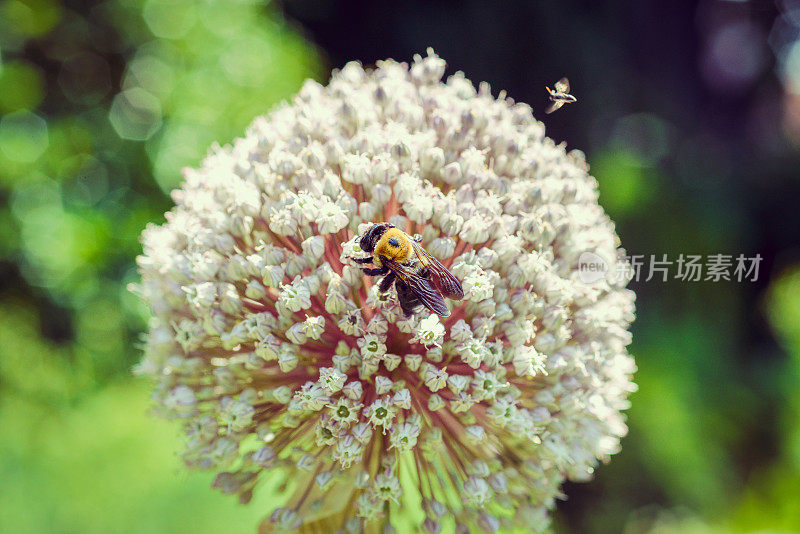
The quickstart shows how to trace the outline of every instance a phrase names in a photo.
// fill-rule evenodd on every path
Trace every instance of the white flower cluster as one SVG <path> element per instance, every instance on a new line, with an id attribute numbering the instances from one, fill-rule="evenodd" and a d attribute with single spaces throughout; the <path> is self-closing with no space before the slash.
<path id="1" fill-rule="evenodd" d="M 402 498 L 423 503 L 426 532 L 479 530 L 493 532 L 504 527 L 543 531 L 563 480 L 589 480 L 597 463 L 618 451 L 634 364 L 627 352 L 635 297 L 614 279 L 585 284 L 578 277 L 578 256 L 586 251 L 624 262 L 613 224 L 598 205 L 596 185 L 580 152 L 568 152 L 547 137 L 528 106 L 492 95 L 486 83 L 476 89 L 460 72 L 441 82 L 446 63 L 430 51 L 411 65 L 384 60 L 371 72 L 352 62 L 334 75 L 327 88 L 309 80 L 292 102 L 255 121 L 245 136 L 228 147 L 215 147 L 199 170 L 188 170 L 165 225 L 148 227 L 143 235 L 144 251 L 138 262 L 143 281 L 138 289 L 154 311 L 140 371 L 157 379 L 154 400 L 163 415 L 185 421 L 187 465 L 219 472 L 213 486 L 247 503 L 259 483 L 276 476 L 292 481 L 282 503 L 262 525 L 265 532 L 313 528 L 328 532 L 394 531 Z M 453 315 L 442 320 L 426 311 L 405 318 L 393 289 L 384 294 L 348 257 L 365 255 L 357 245 L 359 233 L 385 220 L 413 235 L 464 284 L 464 301 L 447 301 Z"/>

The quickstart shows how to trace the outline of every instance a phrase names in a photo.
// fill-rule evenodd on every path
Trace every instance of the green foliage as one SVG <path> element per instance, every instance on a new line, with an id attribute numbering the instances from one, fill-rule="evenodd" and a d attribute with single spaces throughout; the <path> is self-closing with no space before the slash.
<path id="1" fill-rule="evenodd" d="M 3 274 L 0 339 L 0 526 L 8 532 L 254 532 L 276 488 L 264 487 L 247 508 L 209 489 L 210 474 L 185 472 L 175 451 L 181 449 L 178 426 L 148 416 L 148 384 L 132 378 L 131 367 L 139 357 L 138 337 L 147 321 L 148 311 L 125 287 L 138 279 L 133 259 L 141 250 L 137 239 L 147 222 L 161 220 L 170 203 L 165 193 L 179 184 L 181 166 L 197 164 L 213 141 L 226 142 L 241 134 L 252 119 L 296 91 L 303 79 L 321 74 L 316 53 L 273 8 L 252 2 L 112 1 L 77 12 L 57 2 L 9 0 L 0 7 L 0 261 Z"/>

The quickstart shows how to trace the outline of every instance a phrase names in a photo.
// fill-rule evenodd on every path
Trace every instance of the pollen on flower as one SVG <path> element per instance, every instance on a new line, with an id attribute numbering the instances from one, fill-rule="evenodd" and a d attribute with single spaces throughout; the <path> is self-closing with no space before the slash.
<path id="1" fill-rule="evenodd" d="M 324 86 L 309 80 L 291 102 L 254 121 L 244 137 L 225 147 L 215 147 L 199 169 L 189 169 L 163 226 L 149 225 L 143 233 L 144 254 L 137 260 L 143 282 L 135 289 L 153 309 L 143 360 L 135 370 L 154 379 L 156 412 L 185 424 L 186 444 L 182 457 L 188 467 L 216 472 L 213 487 L 246 503 L 264 482 L 283 489 L 260 532 L 439 532 L 454 522 L 454 531 L 543 530 L 564 480 L 589 480 L 599 463 L 618 451 L 635 364 L 627 352 L 635 298 L 619 279 L 580 283 L 578 257 L 587 251 L 627 268 L 613 225 L 597 203 L 597 187 L 580 152 L 568 152 L 548 138 L 528 106 L 491 93 L 488 83 L 475 86 L 459 72 L 442 81 L 446 63 L 430 50 L 409 64 L 386 60 L 369 70 L 350 62 Z M 366 257 L 358 239 L 376 222 L 389 222 L 413 237 L 461 281 L 465 299 L 445 301 L 451 315 L 442 319 L 423 308 L 408 317 L 400 307 L 395 286 L 385 291 L 351 259 Z M 421 502 L 425 516 L 414 526 L 397 513 L 406 502 Z"/>

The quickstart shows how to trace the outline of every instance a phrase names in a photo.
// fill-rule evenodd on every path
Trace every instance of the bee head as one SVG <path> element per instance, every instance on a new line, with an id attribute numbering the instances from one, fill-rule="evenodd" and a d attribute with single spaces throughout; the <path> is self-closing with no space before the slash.
<path id="1" fill-rule="evenodd" d="M 374 225 L 363 235 L 359 241 L 359 245 L 362 250 L 369 253 L 373 252 L 377 243 L 381 237 L 388 229 L 393 227 L 393 225 L 386 223 L 379 223 Z"/>

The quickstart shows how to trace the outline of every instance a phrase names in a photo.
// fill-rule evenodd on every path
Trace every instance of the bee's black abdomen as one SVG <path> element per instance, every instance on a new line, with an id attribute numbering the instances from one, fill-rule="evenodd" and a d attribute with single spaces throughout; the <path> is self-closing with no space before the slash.
<path id="1" fill-rule="evenodd" d="M 421 301 L 405 283 L 401 279 L 396 279 L 395 286 L 397 291 L 398 299 L 401 308 L 406 316 L 411 316 L 421 305 Z"/>

